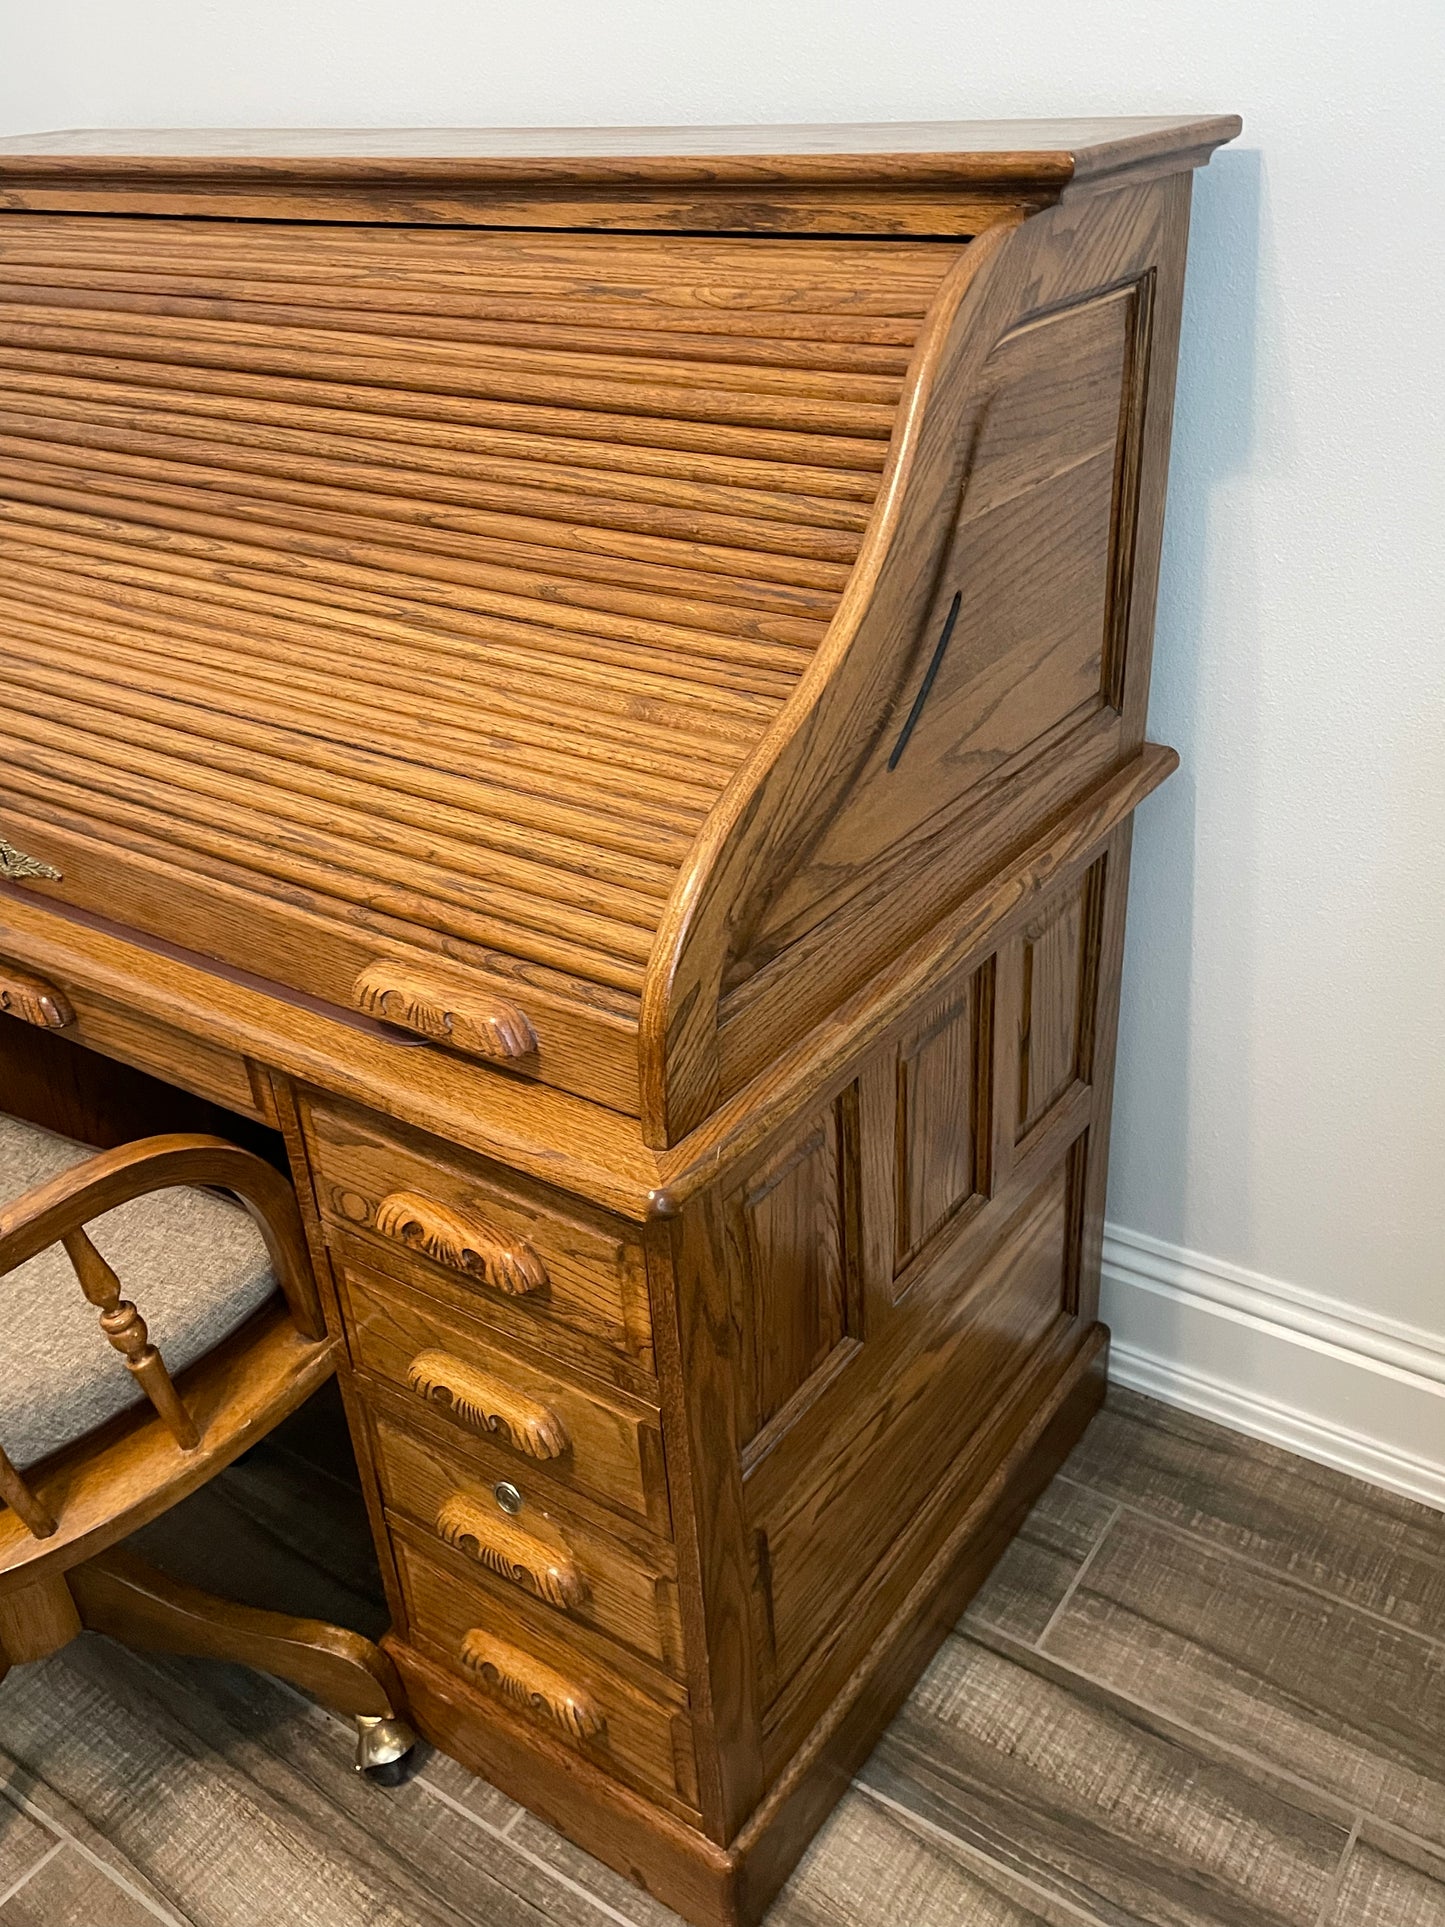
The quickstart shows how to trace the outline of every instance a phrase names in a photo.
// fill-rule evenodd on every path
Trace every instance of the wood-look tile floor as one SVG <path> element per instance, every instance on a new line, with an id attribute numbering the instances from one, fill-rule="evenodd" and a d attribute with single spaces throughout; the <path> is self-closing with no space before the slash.
<path id="1" fill-rule="evenodd" d="M 769 1917 L 782 1927 L 1445 1927 L 1445 1517 L 1127 1393 L 1114 1394 L 880 1744 Z M 517 1927 L 539 1923 L 663 1927 L 675 1918 L 448 1759 L 429 1753 L 403 1789 L 382 1791 L 350 1771 L 350 1731 L 292 1692 L 258 1676 L 210 1663 L 145 1660 L 89 1635 L 51 1663 L 17 1670 L 0 1686 L 0 1927 Z M 373 1628 L 378 1620 L 376 1576 L 344 1448 L 325 1402 L 145 1535 L 151 1556 L 224 1592 Z"/>

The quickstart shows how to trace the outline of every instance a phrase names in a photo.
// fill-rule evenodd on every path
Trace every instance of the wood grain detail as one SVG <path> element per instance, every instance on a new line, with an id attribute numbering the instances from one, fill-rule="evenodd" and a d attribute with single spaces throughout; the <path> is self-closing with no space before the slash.
<path id="1" fill-rule="evenodd" d="M 376 1208 L 375 1223 L 377 1232 L 510 1296 L 522 1296 L 544 1290 L 549 1282 L 546 1267 L 538 1254 L 522 1239 L 511 1239 L 487 1221 L 411 1191 L 389 1193 Z"/>
<path id="2" fill-rule="evenodd" d="M 446 1499 L 436 1514 L 436 1531 L 443 1541 L 503 1579 L 526 1590 L 550 1604 L 569 1611 L 580 1610 L 587 1598 L 586 1586 L 575 1562 L 565 1552 L 540 1541 L 493 1505 L 490 1509 L 465 1495 L 454 1493 Z"/>
<path id="3" fill-rule="evenodd" d="M 404 1534 L 411 1525 L 421 1537 L 418 1549 L 434 1554 L 441 1514 L 458 1517 L 453 1501 L 461 1499 L 483 1520 L 507 1521 L 497 1504 L 496 1487 L 503 1480 L 520 1487 L 524 1507 L 510 1522 L 532 1542 L 525 1552 L 530 1565 L 575 1569 L 578 1585 L 572 1604 L 556 1607 L 675 1676 L 682 1672 L 683 1644 L 671 1542 L 577 1492 L 558 1487 L 542 1464 L 520 1467 L 504 1447 L 476 1446 L 422 1432 L 402 1397 L 371 1398 L 365 1432 L 373 1444 L 376 1468 L 392 1528 Z M 501 1612 L 519 1590 L 542 1597 L 527 1586 L 509 1587 L 501 1577 L 493 1589 L 488 1565 L 468 1561 L 467 1574 Z"/>
<path id="4" fill-rule="evenodd" d="M 915 1285 L 890 1332 L 862 1346 L 846 1377 L 810 1408 L 803 1423 L 748 1479 L 749 1522 L 766 1550 L 756 1581 L 766 1606 L 774 1697 L 816 1655 L 870 1574 L 882 1564 L 951 1462 L 1063 1322 L 1067 1224 L 1065 1175 L 1060 1170 L 1043 1183 L 995 1236 L 993 1250 L 961 1276 L 945 1263 L 930 1288 Z"/>
<path id="5" fill-rule="evenodd" d="M 570 1449 L 571 1441 L 563 1422 L 548 1406 L 525 1396 L 497 1376 L 440 1349 L 428 1349 L 414 1356 L 406 1372 L 410 1387 L 429 1403 L 438 1406 L 475 1432 L 497 1434 L 516 1450 L 534 1459 L 547 1460 L 559 1458 Z"/>
<path id="6" fill-rule="evenodd" d="M 914 341 L 963 242 L 739 241 L 735 238 L 323 226 L 36 215 L 0 221 L 0 523 L 8 557 L 0 617 L 18 640 L 0 731 L 0 806 L 20 837 L 52 824 L 63 897 L 469 1052 L 555 1075 L 525 982 L 581 1010 L 634 1003 L 669 892 L 703 822 L 812 661 L 847 582 L 883 477 Z M 470 968 L 517 983 L 469 1006 L 447 983 Z M 207 919 L 185 891 L 231 894 L 232 915 Z"/>
<path id="7" fill-rule="evenodd" d="M 375 1232 L 383 1202 L 396 1193 L 410 1193 L 467 1221 L 486 1223 L 508 1251 L 529 1253 L 545 1274 L 545 1287 L 523 1293 L 489 1292 L 488 1315 L 504 1320 L 517 1337 L 546 1335 L 549 1348 L 558 1342 L 558 1325 L 616 1350 L 650 1374 L 653 1363 L 648 1292 L 636 1225 L 589 1207 L 554 1185 L 540 1185 L 495 1161 L 470 1156 L 458 1143 L 408 1130 L 397 1120 L 319 1097 L 307 1106 L 308 1140 L 318 1179 L 318 1201 L 334 1245 L 340 1232 Z M 364 1262 L 387 1270 L 474 1314 L 478 1306 L 470 1274 L 390 1242 L 372 1242 Z M 528 1259 L 519 1275 L 535 1275 Z M 537 1090 L 528 1086 L 526 1111 Z"/>

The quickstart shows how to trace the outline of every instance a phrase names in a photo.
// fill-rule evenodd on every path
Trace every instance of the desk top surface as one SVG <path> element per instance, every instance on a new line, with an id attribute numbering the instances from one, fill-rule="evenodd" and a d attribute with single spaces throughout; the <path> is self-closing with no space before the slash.
<path id="1" fill-rule="evenodd" d="M 97 160 L 123 174 L 294 175 L 364 178 L 396 173 L 464 176 L 475 181 L 527 180 L 582 181 L 624 177 L 657 181 L 812 182 L 886 178 L 896 183 L 1063 183 L 1149 164 L 1172 154 L 1200 160 L 1241 130 L 1236 116 L 1163 117 L 682 127 L 67 130 L 0 139 L 0 178 L 94 170 Z"/>

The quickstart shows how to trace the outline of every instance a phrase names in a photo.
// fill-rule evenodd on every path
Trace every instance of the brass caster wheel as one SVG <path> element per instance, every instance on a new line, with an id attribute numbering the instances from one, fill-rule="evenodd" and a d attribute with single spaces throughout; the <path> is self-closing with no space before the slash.
<path id="1" fill-rule="evenodd" d="M 387 1787 L 398 1787 L 406 1777 L 408 1759 L 417 1741 L 417 1735 L 405 1720 L 395 1716 L 363 1716 L 356 1716 L 357 1738 L 356 1768 L 370 1780 Z"/>

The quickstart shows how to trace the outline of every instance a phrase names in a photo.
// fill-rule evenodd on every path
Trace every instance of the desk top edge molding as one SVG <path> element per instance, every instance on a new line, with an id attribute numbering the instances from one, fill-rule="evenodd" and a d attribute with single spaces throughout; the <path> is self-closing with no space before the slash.
<path id="1" fill-rule="evenodd" d="M 1238 115 L 1201 115 L 818 125 L 524 127 L 514 128 L 58 130 L 0 138 L 0 182 L 37 176 L 368 181 L 399 178 L 474 183 L 697 183 L 808 184 L 887 180 L 921 185 L 1060 186 L 1168 158 L 1194 166 L 1242 130 Z"/>

